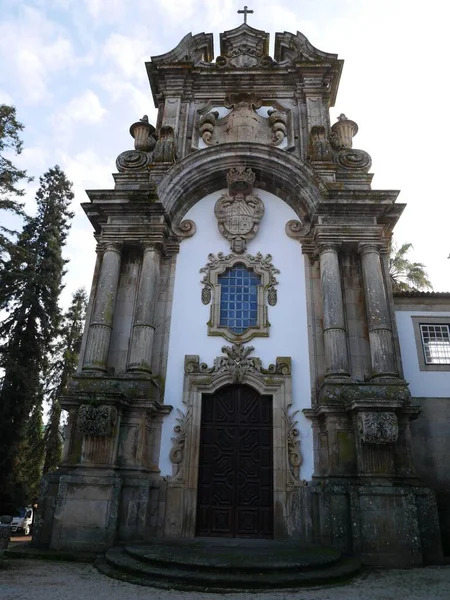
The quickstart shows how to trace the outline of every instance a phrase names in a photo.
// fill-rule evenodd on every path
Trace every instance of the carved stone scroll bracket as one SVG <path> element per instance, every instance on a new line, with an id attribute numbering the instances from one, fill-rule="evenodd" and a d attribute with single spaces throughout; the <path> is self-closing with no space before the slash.
<path id="1" fill-rule="evenodd" d="M 81 405 L 78 414 L 78 428 L 81 434 L 85 436 L 98 436 L 107 437 L 111 436 L 112 428 L 117 419 L 117 411 L 113 406 L 99 405 L 88 405 Z"/>
<path id="2" fill-rule="evenodd" d="M 153 155 L 153 163 L 174 163 L 177 158 L 176 154 L 175 135 L 174 129 L 169 126 L 163 126 L 159 132 L 159 137 L 154 148 Z"/>
<path id="3" fill-rule="evenodd" d="M 176 417 L 176 424 L 174 427 L 175 436 L 171 438 L 172 443 L 172 447 L 169 453 L 169 457 L 174 467 L 173 475 L 167 479 L 173 481 L 182 481 L 182 467 L 184 459 L 186 442 L 188 429 L 188 425 L 192 415 L 192 408 L 187 406 L 186 413 L 177 408 L 178 417 Z"/>
<path id="4" fill-rule="evenodd" d="M 172 225 L 172 230 L 175 235 L 180 238 L 183 239 L 189 238 L 195 235 L 197 229 L 194 220 L 187 219 L 182 221 L 179 225 Z"/>
<path id="5" fill-rule="evenodd" d="M 140 150 L 132 150 L 123 152 L 117 157 L 116 162 L 116 167 L 119 172 L 133 172 L 146 170 L 150 162 L 151 154 Z"/>
<path id="6" fill-rule="evenodd" d="M 336 162 L 338 169 L 345 171 L 354 171 L 366 173 L 369 171 L 372 165 L 372 160 L 369 154 L 363 150 L 353 149 L 342 149 L 336 153 Z"/>
<path id="7" fill-rule="evenodd" d="M 373 444 L 382 445 L 395 443 L 398 438 L 398 421 L 395 412 L 360 412 L 358 415 L 358 426 L 362 442 L 368 444 Z"/>
<path id="8" fill-rule="evenodd" d="M 294 484 L 301 484 L 300 477 L 300 468 L 303 463 L 303 457 L 300 450 L 299 428 L 297 428 L 298 422 L 295 417 L 299 414 L 298 410 L 291 412 L 292 405 L 290 403 L 287 408 L 283 409 L 283 418 L 286 425 L 286 437 L 288 462 L 289 470 Z"/>
<path id="9" fill-rule="evenodd" d="M 311 229 L 312 225 L 309 221 L 305 221 L 302 223 L 297 220 L 289 220 L 285 227 L 285 231 L 288 237 L 300 241 L 301 238 L 309 234 Z"/>

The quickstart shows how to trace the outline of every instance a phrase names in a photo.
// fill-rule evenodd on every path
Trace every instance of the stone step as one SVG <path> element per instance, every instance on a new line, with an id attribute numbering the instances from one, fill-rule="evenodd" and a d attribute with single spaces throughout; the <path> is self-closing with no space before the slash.
<path id="1" fill-rule="evenodd" d="M 122 546 L 108 551 L 103 559 L 97 560 L 96 565 L 99 571 L 111 577 L 137 584 L 159 588 L 192 591 L 213 591 L 220 592 L 246 590 L 271 590 L 330 584 L 350 579 L 360 569 L 360 561 L 342 557 L 332 563 L 308 566 L 304 563 L 296 571 L 290 563 L 286 569 L 280 566 L 276 569 L 263 570 L 255 565 L 227 568 L 221 563 L 216 570 L 212 564 L 208 564 L 206 569 L 196 563 L 192 564 L 175 565 L 163 561 L 141 560 L 132 555 Z"/>
<path id="2" fill-rule="evenodd" d="M 264 541 L 258 540 L 241 540 L 237 541 L 196 538 L 192 540 L 163 540 L 149 544 L 137 544 L 130 546 L 125 546 L 125 552 L 137 560 L 152 564 L 166 565 L 198 570 L 229 571 L 236 569 L 240 572 L 260 572 L 308 570 L 331 565 L 341 559 L 341 553 L 335 549 L 312 544 L 308 545 L 289 540 L 282 542 L 271 540 Z"/>

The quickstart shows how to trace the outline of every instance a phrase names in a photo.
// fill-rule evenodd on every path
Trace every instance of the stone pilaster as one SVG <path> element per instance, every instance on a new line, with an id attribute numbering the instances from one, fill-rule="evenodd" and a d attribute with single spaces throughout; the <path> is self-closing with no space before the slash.
<path id="1" fill-rule="evenodd" d="M 361 243 L 359 248 L 361 257 L 366 304 L 372 372 L 372 376 L 398 376 L 396 365 L 393 335 L 392 330 L 389 307 L 386 292 L 385 282 L 383 276 L 379 248 L 375 245 Z"/>
<path id="2" fill-rule="evenodd" d="M 347 344 L 339 264 L 338 246 L 334 245 L 319 245 L 321 281 L 323 302 L 324 319 L 323 324 L 324 343 L 326 366 L 326 376 L 349 376 Z"/>
<path id="3" fill-rule="evenodd" d="M 83 366 L 83 370 L 90 371 L 106 372 L 107 366 L 107 358 L 111 334 L 115 302 L 120 271 L 121 255 L 121 245 L 112 243 L 105 246 L 96 293 L 94 307 L 89 328 Z"/>
<path id="4" fill-rule="evenodd" d="M 154 332 L 154 319 L 160 273 L 161 252 L 159 246 L 153 244 L 149 244 L 144 247 L 143 259 L 138 291 L 130 349 L 127 371 L 150 373 L 152 357 Z"/>

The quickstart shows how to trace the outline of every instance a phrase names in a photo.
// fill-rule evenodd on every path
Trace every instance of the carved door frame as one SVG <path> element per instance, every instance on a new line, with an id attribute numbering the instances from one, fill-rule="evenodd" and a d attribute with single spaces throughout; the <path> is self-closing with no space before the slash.
<path id="1" fill-rule="evenodd" d="M 186 355 L 183 398 L 184 410 L 179 411 L 171 455 L 173 466 L 173 475 L 167 479 L 165 526 L 164 536 L 195 537 L 196 522 L 202 394 L 214 394 L 221 387 L 237 383 L 250 386 L 263 396 L 271 395 L 273 399 L 273 470 L 274 538 L 290 537 L 292 526 L 287 514 L 289 493 L 301 486 L 300 471 L 302 460 L 295 418 L 296 412 L 291 410 L 292 398 L 291 358 L 278 357 L 275 364 L 264 369 L 259 358 L 247 357 L 254 349 L 236 344 L 231 347 L 222 347 L 225 356 L 217 357 L 212 368 L 200 362 L 199 356 Z"/>

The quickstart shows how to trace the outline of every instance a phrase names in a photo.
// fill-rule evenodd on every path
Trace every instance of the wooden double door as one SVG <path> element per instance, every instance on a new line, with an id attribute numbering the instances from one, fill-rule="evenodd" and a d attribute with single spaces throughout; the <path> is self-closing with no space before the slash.
<path id="1" fill-rule="evenodd" d="M 273 451 L 272 396 L 262 396 L 250 387 L 242 385 L 231 385 L 220 389 L 214 394 L 203 394 L 202 401 L 196 532 L 198 536 L 273 538 Z"/>

